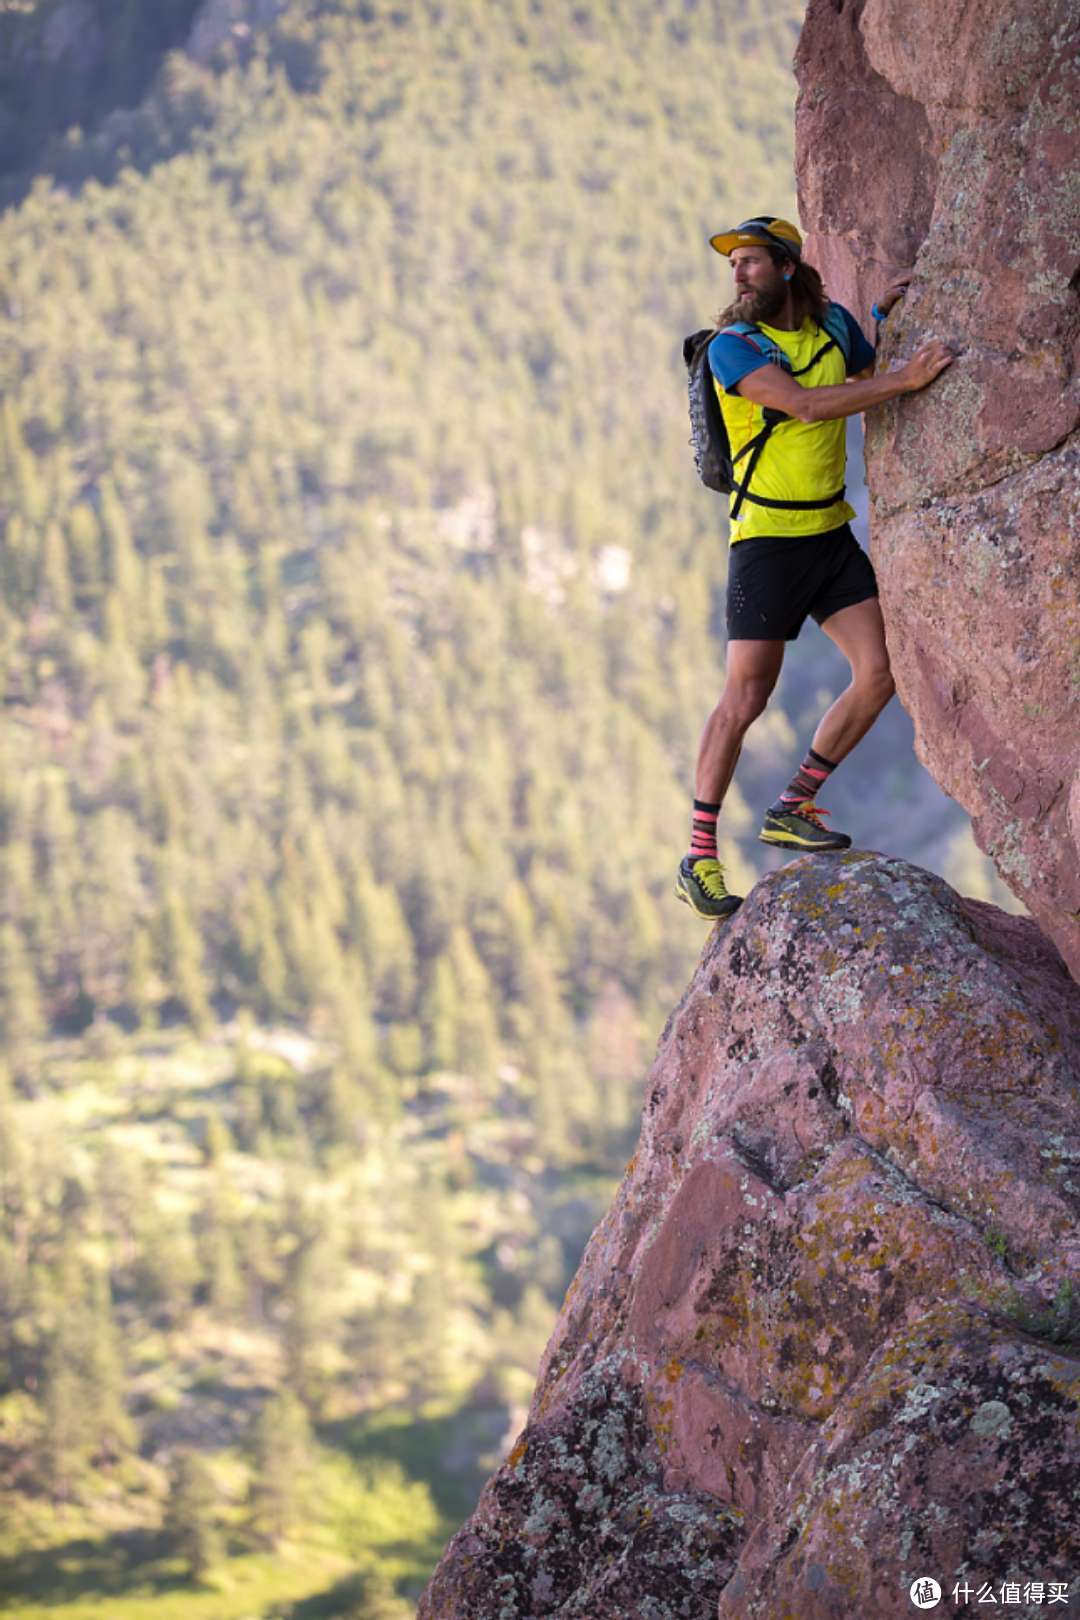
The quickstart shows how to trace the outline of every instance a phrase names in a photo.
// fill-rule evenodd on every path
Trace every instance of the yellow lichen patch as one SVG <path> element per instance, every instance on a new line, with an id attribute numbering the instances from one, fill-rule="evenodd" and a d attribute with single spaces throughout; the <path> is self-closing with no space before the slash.
<path id="1" fill-rule="evenodd" d="M 826 888 L 825 893 L 828 898 L 833 899 L 838 898 L 844 894 L 846 886 L 842 883 L 836 883 Z"/>
<path id="2" fill-rule="evenodd" d="M 664 1369 L 664 1376 L 669 1383 L 674 1383 L 682 1376 L 684 1369 L 683 1364 L 676 1358 L 671 1358 Z"/>
<path id="3" fill-rule="evenodd" d="M 525 1455 L 527 1450 L 527 1441 L 523 1436 L 514 1446 L 507 1459 L 507 1466 L 515 1468 Z"/>
<path id="4" fill-rule="evenodd" d="M 673 1402 L 669 1400 L 657 1400 L 653 1395 L 648 1401 L 650 1425 L 655 1442 L 661 1455 L 665 1455 L 669 1449 L 673 1427 Z"/>
<path id="5" fill-rule="evenodd" d="M 803 901 L 793 908 L 802 916 L 812 920 L 817 920 L 827 915 L 827 908 L 815 902 Z"/>

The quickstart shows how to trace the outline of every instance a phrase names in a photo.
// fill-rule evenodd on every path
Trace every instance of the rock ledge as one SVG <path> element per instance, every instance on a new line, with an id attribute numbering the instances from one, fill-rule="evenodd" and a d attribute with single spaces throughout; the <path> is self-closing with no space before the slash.
<path id="1" fill-rule="evenodd" d="M 1078 1567 L 1080 1318 L 1069 1292 L 1078 1273 L 1080 992 L 1033 923 L 960 899 L 944 882 L 913 866 L 864 851 L 802 858 L 760 882 L 730 925 L 713 932 L 690 988 L 663 1034 L 650 1080 L 641 1140 L 610 1212 L 593 1235 L 545 1355 L 527 1428 L 445 1555 L 420 1605 L 420 1620 L 538 1620 L 541 1616 L 702 1620 L 706 1616 L 849 1620 L 853 1613 L 908 1616 L 910 1581 L 927 1573 L 1070 1580 Z"/>

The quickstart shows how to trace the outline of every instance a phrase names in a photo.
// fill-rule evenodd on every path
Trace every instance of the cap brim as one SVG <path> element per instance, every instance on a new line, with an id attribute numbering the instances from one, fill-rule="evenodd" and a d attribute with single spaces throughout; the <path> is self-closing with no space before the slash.
<path id="1" fill-rule="evenodd" d="M 719 254 L 728 255 L 735 247 L 756 245 L 765 246 L 772 245 L 769 238 L 762 235 L 756 235 L 746 232 L 730 231 L 715 235 L 710 238 L 710 244 Z"/>
<path id="2" fill-rule="evenodd" d="M 767 232 L 758 233 L 742 230 L 733 230 L 710 237 L 710 244 L 718 252 L 728 257 L 735 248 L 755 245 L 779 248 L 797 263 L 801 258 L 801 248 L 785 237 Z"/>

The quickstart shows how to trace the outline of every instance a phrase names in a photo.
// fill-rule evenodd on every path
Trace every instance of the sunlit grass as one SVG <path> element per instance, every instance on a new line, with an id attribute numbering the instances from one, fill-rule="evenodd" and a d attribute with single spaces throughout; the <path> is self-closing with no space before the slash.
<path id="1" fill-rule="evenodd" d="M 153 1580 L 140 1570 L 140 1584 L 125 1592 L 109 1588 L 124 1582 L 125 1568 L 121 1557 L 111 1564 L 108 1557 L 66 1558 L 65 1578 L 73 1584 L 85 1577 L 87 1586 L 100 1588 L 96 1593 L 68 1601 L 47 1600 L 39 1603 L 21 1597 L 0 1601 L 0 1611 L 15 1614 L 19 1620 L 259 1620 L 274 1610 L 319 1593 L 346 1575 L 352 1566 L 347 1558 L 330 1554 L 303 1543 L 278 1556 L 262 1555 L 231 1559 L 202 1586 L 186 1582 L 179 1564 L 155 1564 Z"/>
<path id="2" fill-rule="evenodd" d="M 353 1573 L 378 1571 L 399 1589 L 418 1591 L 455 1523 L 438 1510 L 428 1483 L 411 1475 L 401 1462 L 374 1452 L 358 1461 L 322 1448 L 304 1484 L 304 1520 L 275 1553 L 243 1550 L 242 1503 L 245 1473 L 237 1458 L 220 1457 L 214 1471 L 229 1476 L 233 1506 L 222 1514 L 230 1551 L 201 1582 L 190 1579 L 181 1560 L 159 1554 L 153 1529 L 132 1528 L 107 1536 L 89 1534 L 89 1519 L 70 1509 L 55 1514 L 55 1538 L 47 1538 L 45 1520 L 38 1521 L 39 1546 L 19 1552 L 0 1547 L 0 1611 L 25 1620 L 214 1620 L 252 1620 L 288 1614 L 290 1606 L 337 1586 Z"/>

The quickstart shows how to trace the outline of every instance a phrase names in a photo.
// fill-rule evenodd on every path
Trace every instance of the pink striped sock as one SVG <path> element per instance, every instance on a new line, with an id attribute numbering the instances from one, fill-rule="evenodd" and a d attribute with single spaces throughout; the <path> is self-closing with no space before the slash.
<path id="1" fill-rule="evenodd" d="M 704 858 L 717 858 L 716 829 L 720 806 L 699 801 L 695 799 L 693 803 L 692 829 L 689 859 L 693 861 Z"/>
<path id="2" fill-rule="evenodd" d="M 795 775 L 780 797 L 770 809 L 789 810 L 800 803 L 814 798 L 837 764 L 826 759 L 811 748 Z"/>

